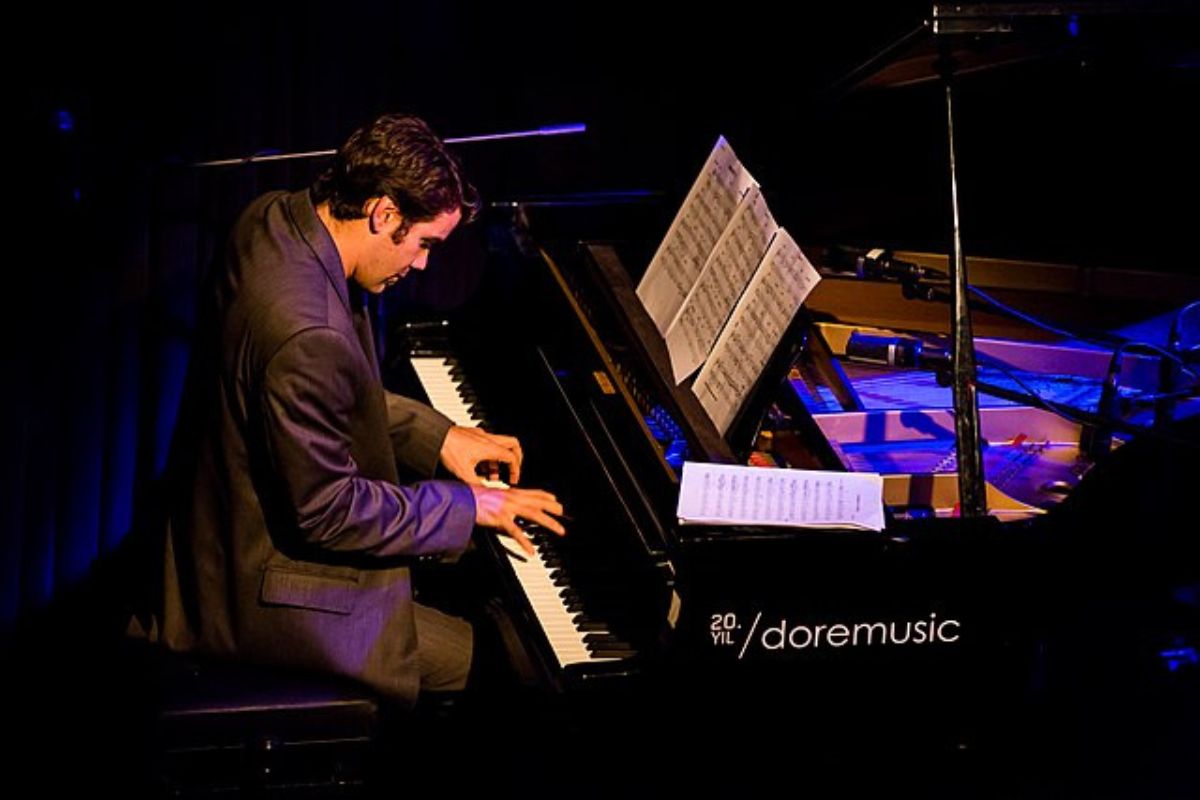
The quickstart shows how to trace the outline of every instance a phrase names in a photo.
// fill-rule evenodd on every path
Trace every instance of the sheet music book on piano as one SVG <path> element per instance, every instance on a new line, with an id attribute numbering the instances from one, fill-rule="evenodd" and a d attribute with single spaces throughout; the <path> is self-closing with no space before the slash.
<path id="1" fill-rule="evenodd" d="M 785 229 L 780 228 L 720 334 L 691 388 L 719 430 L 725 434 L 804 300 L 820 280 L 820 276 Z"/>
<path id="2" fill-rule="evenodd" d="M 667 232 L 637 288 L 637 294 L 660 332 L 664 334 L 693 287 L 719 238 L 733 217 L 741 199 L 756 182 L 738 159 L 724 137 L 720 137 Z"/>
<path id="3" fill-rule="evenodd" d="M 681 524 L 750 525 L 837 528 L 882 531 L 884 524 L 883 501 L 883 478 L 878 474 L 781 469 L 684 462 L 677 513 Z"/>
<path id="4" fill-rule="evenodd" d="M 778 227 L 759 188 L 753 185 L 739 203 L 733 216 L 710 253 L 703 269 L 679 310 L 664 334 L 676 383 L 681 383 L 703 364 L 740 296 L 760 263 Z"/>
<path id="5" fill-rule="evenodd" d="M 679 386 L 699 368 L 692 390 L 720 434 L 726 435 L 808 293 L 821 278 L 787 232 L 778 227 L 756 182 L 740 163 L 727 141 L 721 136 L 697 178 L 638 287 L 637 295 L 665 341 L 673 381 Z"/>

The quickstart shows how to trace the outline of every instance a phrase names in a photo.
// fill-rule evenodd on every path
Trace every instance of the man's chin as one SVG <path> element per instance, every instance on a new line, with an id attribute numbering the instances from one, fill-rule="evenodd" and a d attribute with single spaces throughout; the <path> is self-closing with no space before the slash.
<path id="1" fill-rule="evenodd" d="M 396 285 L 401 281 L 405 274 L 406 273 L 400 273 L 389 278 L 381 283 L 375 293 L 377 293 Z"/>

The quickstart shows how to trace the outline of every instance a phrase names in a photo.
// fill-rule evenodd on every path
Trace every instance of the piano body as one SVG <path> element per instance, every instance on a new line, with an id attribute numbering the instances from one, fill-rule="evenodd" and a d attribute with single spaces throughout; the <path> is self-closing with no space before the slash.
<path id="1" fill-rule="evenodd" d="M 945 341 L 950 315 L 946 304 L 909 299 L 898 283 L 825 275 L 727 436 L 719 435 L 688 388 L 674 385 L 661 339 L 633 292 L 674 212 L 645 195 L 564 196 L 563 188 L 504 185 L 522 158 L 477 161 L 499 173 L 497 196 L 543 197 L 495 205 L 424 274 L 410 277 L 397 291 L 420 293 L 421 282 L 470 273 L 428 319 L 404 311 L 388 329 L 385 380 L 398 392 L 425 385 L 434 404 L 523 441 L 525 484 L 553 490 L 566 506 L 568 537 L 556 542 L 536 533 L 539 557 L 517 562 L 493 535 L 477 536 L 478 551 L 491 564 L 535 681 L 585 716 L 571 735 L 596 724 L 593 746 L 611 738 L 659 768 L 671 743 L 698 762 L 670 772 L 702 782 L 744 756 L 781 764 L 831 739 L 842 753 L 889 750 L 931 741 L 937 754 L 990 750 L 995 760 L 1043 764 L 1067 747 L 1105 761 L 1115 740 L 1113 764 L 1135 752 L 1177 776 L 1200 715 L 1200 542 L 1175 520 L 1196 481 L 1195 426 L 1160 439 L 1107 445 L 1109 431 L 1023 403 L 981 396 L 989 517 L 958 518 L 951 399 L 932 374 L 850 362 L 845 349 L 854 332 Z M 1168 205 L 1153 189 L 1155 171 L 1193 175 L 1162 146 L 1163 132 L 1182 130 L 1159 97 L 1194 89 L 1194 72 L 1179 72 L 1145 98 L 1119 68 L 1117 103 L 1068 47 L 1049 60 L 1053 81 L 1032 64 L 1014 77 L 981 70 L 962 107 L 965 155 L 974 178 L 966 241 L 972 283 L 1034 315 L 1077 329 L 1116 329 L 1169 312 L 1200 296 L 1195 276 L 976 258 L 981 251 L 1011 255 L 1029 230 L 1046 258 L 1157 268 L 1165 263 L 1142 255 L 1143 240 L 1186 236 L 1187 207 Z M 919 88 L 882 97 L 865 93 L 797 106 L 784 125 L 759 125 L 755 136 L 784 173 L 774 184 L 794 187 L 791 214 L 815 241 L 903 242 L 927 248 L 944 246 L 944 178 L 944 101 L 915 95 Z M 881 532 L 680 525 L 675 514 L 683 460 L 883 473 L 888 522 Z M 981 381 L 1096 411 L 1112 361 L 1105 350 L 1069 344 L 1001 315 L 974 312 Z M 1120 402 L 1155 392 L 1163 376 L 1157 359 L 1131 351 L 1119 364 Z M 1115 177 L 1115 153 L 1125 149 L 1152 161 Z M 896 257 L 945 270 L 946 255 L 897 252 Z M 820 268 L 836 266 L 798 235 L 807 255 Z M 1196 412 L 1195 400 L 1173 406 L 1180 419 Z M 1130 213 L 1127 229 L 1115 225 L 1118 206 Z M 611 175 L 596 174 L 587 185 L 610 186 Z M 1101 100 L 1092 114 L 1078 113 L 1087 99 Z"/>
<path id="2" fill-rule="evenodd" d="M 520 436 L 527 457 L 522 483 L 555 491 L 569 514 L 567 538 L 558 541 L 534 531 L 539 557 L 521 562 L 493 535 L 476 541 L 496 567 L 509 608 L 543 685 L 570 695 L 648 699 L 711 725 L 713 718 L 761 719 L 764 714 L 823 714 L 822 719 L 919 721 L 952 737 L 977 722 L 1027 705 L 1044 672 L 1045 643 L 1056 623 L 1050 608 L 1061 595 L 1063 544 L 1047 514 L 1085 477 L 1092 463 L 1079 446 L 1081 427 L 1040 409 L 1005 403 L 982 409 L 991 517 L 970 520 L 954 517 L 953 429 L 947 389 L 940 395 L 934 379 L 843 363 L 841 356 L 856 313 L 873 330 L 918 332 L 944 324 L 944 306 L 900 301 L 897 286 L 827 279 L 812 297 L 772 369 L 787 380 L 758 387 L 727 438 L 719 435 L 688 388 L 672 385 L 664 345 L 634 294 L 637 272 L 648 262 L 661 211 L 640 197 L 624 202 L 547 201 L 492 208 L 493 219 L 473 234 L 486 262 L 474 300 L 445 320 L 400 319 L 388 344 L 386 380 L 399 391 L 420 383 L 433 403 L 458 421 Z M 683 460 L 883 472 L 889 523 L 882 533 L 835 530 L 681 525 L 674 515 Z M 998 337 L 985 318 L 979 346 L 1029 375 L 1048 372 L 1040 386 L 1085 393 L 1096 389 L 1107 363 L 1097 352 Z M 872 318 L 861 298 L 882 291 L 889 318 Z M 887 391 L 930 401 L 905 408 L 886 402 Z M 1147 380 L 1149 365 L 1134 358 L 1125 366 L 1132 379 Z M 847 412 L 846 383 L 861 407 Z"/>

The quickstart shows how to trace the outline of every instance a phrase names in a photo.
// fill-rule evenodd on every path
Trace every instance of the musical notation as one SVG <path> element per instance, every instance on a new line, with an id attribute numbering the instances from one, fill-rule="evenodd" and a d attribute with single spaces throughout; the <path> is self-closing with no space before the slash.
<path id="1" fill-rule="evenodd" d="M 725 139 L 720 137 L 659 247 L 637 289 L 637 293 L 660 332 L 665 332 L 694 285 L 715 245 L 733 216 L 742 197 L 756 182 L 738 159 Z"/>
<path id="2" fill-rule="evenodd" d="M 820 280 L 820 275 L 785 229 L 780 228 L 775 235 L 760 266 L 736 306 L 693 385 L 692 389 L 720 432 L 725 433 L 804 300 Z"/>
<path id="3" fill-rule="evenodd" d="M 703 364 L 737 301 L 763 257 L 777 226 L 760 189 L 753 185 L 740 201 L 730 222 L 719 238 L 703 269 L 676 316 L 667 329 L 665 337 L 676 383 L 681 383 Z"/>
<path id="4" fill-rule="evenodd" d="M 775 469 L 687 462 L 684 467 L 677 513 L 680 521 L 686 524 L 761 525 L 882 530 L 884 523 L 882 495 L 884 482 L 879 474 Z"/>

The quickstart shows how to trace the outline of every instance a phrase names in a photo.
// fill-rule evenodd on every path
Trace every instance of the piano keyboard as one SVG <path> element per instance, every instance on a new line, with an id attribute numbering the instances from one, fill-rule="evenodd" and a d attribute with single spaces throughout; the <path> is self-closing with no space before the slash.
<path id="1" fill-rule="evenodd" d="M 449 359 L 438 357 L 412 357 L 410 360 L 419 380 L 429 399 L 431 406 L 449 418 L 457 426 L 477 427 L 483 423 L 483 419 L 477 408 L 473 410 L 474 402 L 473 394 L 464 385 L 460 371 Z"/>
<path id="2" fill-rule="evenodd" d="M 628 646 L 616 640 L 603 624 L 583 617 L 568 581 L 554 564 L 558 562 L 553 551 L 555 535 L 543 531 L 536 524 L 525 527 L 536 552 L 531 558 L 511 537 L 500 535 L 495 538 L 510 556 L 508 560 L 533 612 L 561 666 L 611 661 L 634 655 Z M 433 407 L 451 419 L 456 425 L 480 426 L 484 419 L 477 406 L 474 395 L 453 360 L 440 357 L 415 356 L 410 359 L 415 372 Z"/>

